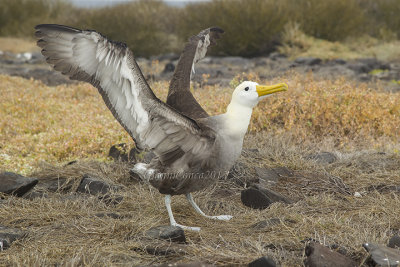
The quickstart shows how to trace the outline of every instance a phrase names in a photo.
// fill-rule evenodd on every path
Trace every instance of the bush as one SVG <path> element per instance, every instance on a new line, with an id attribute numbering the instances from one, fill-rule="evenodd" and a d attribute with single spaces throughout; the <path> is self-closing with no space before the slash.
<path id="1" fill-rule="evenodd" d="M 20 37 L 33 36 L 35 25 L 43 23 L 62 23 L 67 22 L 67 18 L 72 14 L 72 6 L 63 1 L 55 0 L 0 0 L 0 36 L 18 36 Z"/>
<path id="2" fill-rule="evenodd" d="M 213 26 L 219 26 L 225 30 L 224 36 L 213 50 L 215 55 L 258 56 L 265 55 L 274 50 L 281 43 L 285 25 L 298 25 L 298 31 L 308 36 L 331 41 L 341 41 L 349 37 L 355 37 L 367 34 L 383 40 L 391 40 L 400 37 L 400 0 L 289 0 L 216 0 L 209 2 L 190 4 L 182 8 L 171 7 L 160 1 L 143 0 L 97 9 L 83 9 L 75 8 L 62 0 L 0 0 L 0 36 L 33 36 L 33 27 L 40 23 L 52 23 L 65 24 L 81 28 L 95 29 L 112 39 L 126 42 L 137 56 L 149 56 L 171 52 L 179 52 L 186 40 L 203 29 Z"/>
<path id="3" fill-rule="evenodd" d="M 340 41 L 350 36 L 354 36 L 361 35 L 365 30 L 365 25 L 366 21 L 364 15 L 364 11 L 359 4 L 359 0 L 297 0 L 288 1 L 288 8 L 292 9 L 293 18 L 299 22 L 302 29 L 305 33 L 314 37 L 331 41 Z"/>
<path id="4" fill-rule="evenodd" d="M 400 37 L 400 0 L 385 0 L 373 1 L 371 0 L 364 3 L 366 9 L 368 13 L 368 17 L 372 18 L 373 25 L 369 25 L 371 30 L 374 30 L 370 33 L 376 37 L 384 39 L 392 39 Z"/>
<path id="5" fill-rule="evenodd" d="M 173 33 L 175 24 L 173 20 L 177 16 L 174 16 L 177 10 L 166 5 L 159 1 L 139 1 L 136 2 L 118 5 L 99 9 L 87 10 L 85 14 L 76 23 L 76 27 L 94 29 L 99 32 L 114 40 L 120 40 L 127 44 L 132 50 L 136 56 L 143 56 L 147 57 L 153 55 L 160 54 L 172 51 L 176 48 L 176 39 Z"/>
<path id="6" fill-rule="evenodd" d="M 215 52 L 222 55 L 230 55 L 253 56 L 264 54 L 272 51 L 278 42 L 280 33 L 287 22 L 289 18 L 289 14 L 285 6 L 284 1 L 262 0 L 239 0 L 234 2 L 227 0 L 216 0 L 211 2 L 189 5 L 185 8 L 178 25 L 178 34 L 181 38 L 186 39 L 203 29 L 212 26 L 218 26 L 225 30 L 224 36 L 218 43 Z"/>

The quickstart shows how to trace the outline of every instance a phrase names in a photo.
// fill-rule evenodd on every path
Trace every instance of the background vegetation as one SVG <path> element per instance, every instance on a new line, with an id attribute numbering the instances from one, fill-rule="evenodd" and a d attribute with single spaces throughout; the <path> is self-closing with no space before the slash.
<path id="1" fill-rule="evenodd" d="M 234 1 L 224 0 L 192 4 L 182 8 L 168 6 L 159 1 L 139 1 L 115 6 L 96 9 L 79 9 L 61 0 L 0 0 L 0 36 L 33 36 L 33 26 L 40 23 L 53 23 L 66 24 L 82 28 L 91 28 L 101 32 L 113 39 L 124 41 L 131 47 L 137 56 L 148 56 L 170 52 L 180 51 L 183 40 L 205 28 L 216 25 L 224 29 L 226 33 L 219 45 L 215 48 L 214 53 L 222 55 L 256 56 L 265 54 L 275 50 L 277 45 L 282 43 L 282 36 L 285 31 L 285 26 L 289 24 L 297 24 L 300 31 L 311 37 L 331 41 L 344 41 L 367 35 L 373 38 L 384 41 L 390 41 L 398 39 L 400 35 L 400 0 L 382 0 L 378 1 L 368 0 L 326 0 L 322 1 L 314 0 L 238 0 Z"/>

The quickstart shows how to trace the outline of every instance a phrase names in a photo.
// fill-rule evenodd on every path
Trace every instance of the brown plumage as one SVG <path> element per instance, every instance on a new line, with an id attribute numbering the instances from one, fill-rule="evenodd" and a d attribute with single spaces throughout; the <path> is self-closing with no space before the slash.
<path id="1" fill-rule="evenodd" d="M 198 103 L 190 91 L 190 81 L 193 70 L 193 65 L 203 58 L 205 56 L 208 46 L 212 46 L 216 44 L 217 39 L 219 39 L 224 32 L 223 30 L 217 27 L 213 27 L 201 31 L 198 35 L 192 36 L 186 44 L 180 57 L 173 76 L 170 83 L 168 95 L 166 103 L 173 107 L 183 114 L 194 119 L 208 117 L 207 113 Z M 200 47 L 204 51 L 202 52 L 198 51 Z"/>

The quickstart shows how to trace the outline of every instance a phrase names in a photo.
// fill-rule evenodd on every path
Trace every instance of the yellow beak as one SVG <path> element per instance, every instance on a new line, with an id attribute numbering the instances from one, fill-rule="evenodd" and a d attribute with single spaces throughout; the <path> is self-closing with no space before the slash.
<path id="1" fill-rule="evenodd" d="M 269 86 L 260 85 L 256 85 L 256 90 L 258 94 L 259 97 L 266 95 L 271 94 L 282 91 L 287 91 L 288 87 L 287 84 L 283 83 L 278 83 L 280 84 L 277 84 Z"/>

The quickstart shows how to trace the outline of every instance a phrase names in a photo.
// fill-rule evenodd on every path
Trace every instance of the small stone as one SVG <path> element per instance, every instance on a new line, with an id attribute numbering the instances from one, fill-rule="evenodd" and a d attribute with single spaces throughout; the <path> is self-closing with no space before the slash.
<path id="1" fill-rule="evenodd" d="M 274 260 L 268 257 L 264 256 L 264 257 L 259 258 L 250 263 L 249 263 L 248 267 L 276 267 L 277 265 Z"/>
<path id="2" fill-rule="evenodd" d="M 281 202 L 289 204 L 293 202 L 290 199 L 278 193 L 268 189 L 262 187 L 258 185 L 252 185 L 250 188 L 246 189 L 241 192 L 241 200 L 244 205 L 256 209 L 265 209 L 271 204 L 275 202 Z"/>
<path id="3" fill-rule="evenodd" d="M 370 253 L 372 261 L 377 265 L 384 266 L 388 266 L 392 267 L 400 265 L 400 250 L 394 248 L 386 247 L 386 246 L 369 243 L 366 243 L 362 246 Z"/>
<path id="4" fill-rule="evenodd" d="M 18 229 L 10 228 L 5 227 L 0 225 L 0 251 L 4 250 L 10 247 L 12 242 L 13 243 L 16 240 L 21 238 L 25 236 L 25 232 L 22 231 Z"/>
<path id="5" fill-rule="evenodd" d="M 166 64 L 164 68 L 163 73 L 174 72 L 175 68 L 175 65 L 171 62 L 170 62 Z"/>
<path id="6" fill-rule="evenodd" d="M 344 267 L 355 267 L 359 265 L 351 259 L 337 252 L 333 251 L 326 247 L 318 243 L 312 241 L 306 246 L 305 251 L 306 258 L 303 264 L 307 267 L 335 267 L 339 266 Z"/>
<path id="7" fill-rule="evenodd" d="M 311 66 L 320 64 L 323 61 L 319 58 L 307 57 L 300 57 L 294 60 L 296 61 L 293 61 L 297 64 L 306 65 Z"/>
<path id="8" fill-rule="evenodd" d="M 320 153 L 308 155 L 306 158 L 306 159 L 313 160 L 317 163 L 322 164 L 330 164 L 336 161 L 337 159 L 336 155 L 330 152 L 320 152 Z"/>
<path id="9" fill-rule="evenodd" d="M 7 194 L 11 194 L 20 197 L 30 190 L 38 183 L 38 179 L 34 178 L 25 177 L 21 175 L 15 173 L 9 172 L 3 172 L 1 173 L 0 174 L 0 192 L 6 193 Z"/>
<path id="10" fill-rule="evenodd" d="M 398 235 L 393 235 L 395 236 L 391 237 L 388 243 L 388 247 L 393 248 L 400 248 L 400 236 Z"/>
<path id="11" fill-rule="evenodd" d="M 83 177 L 79 186 L 76 191 L 82 193 L 87 193 L 91 195 L 95 195 L 99 194 L 104 195 L 109 193 L 113 190 L 115 191 L 119 189 L 117 186 L 111 186 L 105 182 L 97 178 L 89 176 L 90 175 L 85 174 Z"/>
<path id="12" fill-rule="evenodd" d="M 362 196 L 359 192 L 355 192 L 354 195 L 354 197 L 362 197 Z"/>
<path id="13" fill-rule="evenodd" d="M 57 178 L 45 180 L 40 180 L 38 187 L 44 188 L 45 189 L 51 192 L 65 192 L 69 191 L 72 187 L 71 183 L 67 183 L 67 179 L 65 178 L 59 177 L 61 178 Z"/>
<path id="14" fill-rule="evenodd" d="M 146 236 L 157 239 L 169 240 L 173 242 L 184 243 L 186 242 L 186 238 L 183 229 L 179 227 L 175 226 L 168 225 L 166 226 L 157 226 L 150 229 L 145 233 Z"/>

